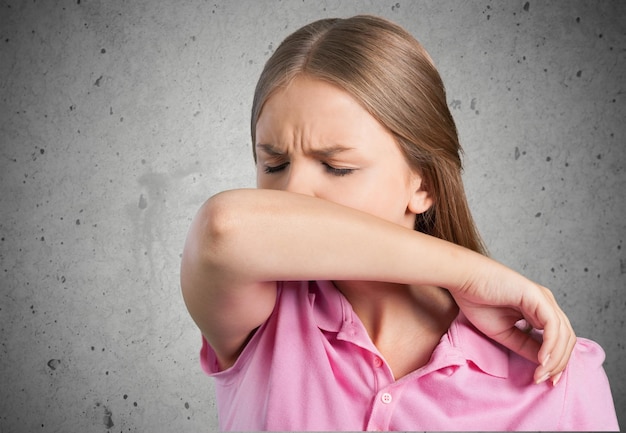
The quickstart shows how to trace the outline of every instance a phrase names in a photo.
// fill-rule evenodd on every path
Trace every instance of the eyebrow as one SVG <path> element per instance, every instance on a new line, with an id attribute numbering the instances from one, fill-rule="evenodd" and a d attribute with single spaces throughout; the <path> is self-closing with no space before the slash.
<path id="1" fill-rule="evenodd" d="M 284 155 L 284 152 L 282 152 L 274 146 L 270 144 L 256 144 L 256 146 L 257 150 L 261 150 L 267 154 L 271 156 L 280 156 Z"/>
<path id="2" fill-rule="evenodd" d="M 314 149 L 309 152 L 311 155 L 322 158 L 329 158 L 334 156 L 339 153 L 351 150 L 355 149 L 354 148 L 341 145 L 334 145 L 325 147 L 318 149 Z M 271 144 L 257 144 L 256 148 L 263 151 L 267 154 L 271 156 L 281 156 L 285 155 L 285 152 L 276 147 Z"/>

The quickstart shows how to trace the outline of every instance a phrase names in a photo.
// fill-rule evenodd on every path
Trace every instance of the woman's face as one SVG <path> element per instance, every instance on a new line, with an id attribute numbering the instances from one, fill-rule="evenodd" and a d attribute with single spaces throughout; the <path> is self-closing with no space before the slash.
<path id="1" fill-rule="evenodd" d="M 346 92 L 335 86 L 321 80 L 299 76 L 284 88 L 277 89 L 264 105 L 256 126 L 257 184 L 258 188 L 282 190 L 313 196 L 366 212 L 409 228 L 413 228 L 416 213 L 424 212 L 432 203 L 428 193 L 421 189 L 421 177 L 410 168 L 391 133 L 373 117 L 353 98 Z"/>

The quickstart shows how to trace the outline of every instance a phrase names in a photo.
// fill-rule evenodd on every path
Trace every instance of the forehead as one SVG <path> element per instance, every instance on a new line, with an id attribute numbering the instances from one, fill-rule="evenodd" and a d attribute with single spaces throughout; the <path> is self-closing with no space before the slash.
<path id="1" fill-rule="evenodd" d="M 371 134 L 384 135 L 391 135 L 385 127 L 381 124 L 353 97 L 349 93 L 335 85 L 322 80 L 308 77 L 296 77 L 285 86 L 277 88 L 269 97 L 263 107 L 256 124 L 256 145 L 269 140 L 276 141 L 277 139 L 290 140 L 293 135 L 300 135 L 304 138 L 309 138 L 319 140 L 324 139 L 334 141 L 350 140 L 366 141 Z M 357 143 L 343 143 L 351 146 Z M 279 137 L 282 133 L 287 137 Z"/>
<path id="2" fill-rule="evenodd" d="M 313 114 L 317 115 L 330 114 L 341 114 L 361 110 L 365 111 L 354 97 L 340 87 L 323 80 L 306 76 L 297 76 L 284 85 L 277 87 L 270 95 L 263 106 L 258 121 L 272 113 L 280 113 L 281 117 L 285 117 L 289 114 Z"/>

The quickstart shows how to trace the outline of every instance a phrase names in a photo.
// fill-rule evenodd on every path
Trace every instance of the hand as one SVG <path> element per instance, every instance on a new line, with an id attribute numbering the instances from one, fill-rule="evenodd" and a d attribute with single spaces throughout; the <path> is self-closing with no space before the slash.
<path id="1" fill-rule="evenodd" d="M 453 291 L 452 294 L 463 313 L 485 335 L 522 356 L 540 364 L 535 371 L 534 379 L 537 384 L 550 379 L 555 386 L 568 362 L 576 340 L 575 334 L 567 317 L 558 305 L 552 293 L 546 288 L 531 281 L 503 266 L 492 262 L 487 270 L 481 273 L 458 290 Z M 543 342 L 537 340 L 527 331 L 519 328 L 516 324 L 523 319 L 535 329 L 543 330 Z"/>

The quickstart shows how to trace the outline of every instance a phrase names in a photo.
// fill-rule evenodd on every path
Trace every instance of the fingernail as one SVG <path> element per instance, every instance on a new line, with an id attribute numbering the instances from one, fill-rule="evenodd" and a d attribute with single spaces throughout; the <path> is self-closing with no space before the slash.
<path id="1" fill-rule="evenodd" d="M 539 384 L 540 384 L 546 381 L 550 376 L 550 375 L 551 374 L 547 373 L 539 379 L 534 383 Z"/>
<path id="2" fill-rule="evenodd" d="M 560 380 L 562 375 L 562 372 L 560 372 L 552 378 L 552 382 L 553 386 L 556 386 Z"/>
<path id="3" fill-rule="evenodd" d="M 544 359 L 542 363 L 540 364 L 545 367 L 549 361 L 550 359 L 550 354 L 548 354 Z"/>

